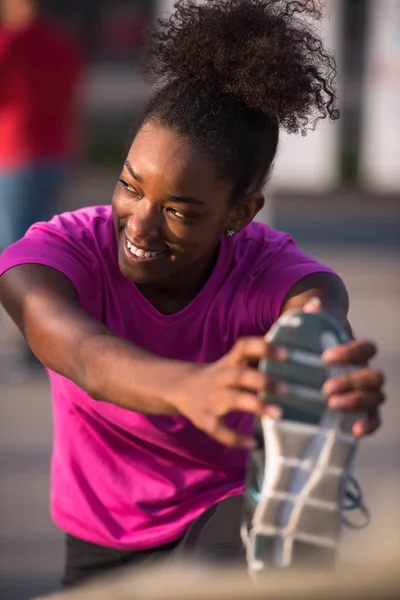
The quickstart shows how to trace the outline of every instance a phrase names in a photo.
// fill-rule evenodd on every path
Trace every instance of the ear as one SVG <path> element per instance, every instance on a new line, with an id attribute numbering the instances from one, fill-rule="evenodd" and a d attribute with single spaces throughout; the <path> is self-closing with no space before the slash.
<path id="1" fill-rule="evenodd" d="M 227 229 L 232 229 L 236 232 L 238 232 L 248 225 L 252 221 L 263 207 L 265 202 L 265 198 L 262 192 L 258 191 L 244 196 L 240 199 L 232 206 L 227 226 Z"/>

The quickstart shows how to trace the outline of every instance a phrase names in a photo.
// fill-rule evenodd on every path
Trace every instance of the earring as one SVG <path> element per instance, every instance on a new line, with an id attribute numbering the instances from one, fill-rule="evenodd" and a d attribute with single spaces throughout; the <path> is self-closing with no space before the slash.
<path id="1" fill-rule="evenodd" d="M 227 229 L 226 231 L 225 229 L 225 233 L 224 231 L 225 236 L 230 237 L 234 236 L 236 233 L 237 232 L 233 229 Z"/>

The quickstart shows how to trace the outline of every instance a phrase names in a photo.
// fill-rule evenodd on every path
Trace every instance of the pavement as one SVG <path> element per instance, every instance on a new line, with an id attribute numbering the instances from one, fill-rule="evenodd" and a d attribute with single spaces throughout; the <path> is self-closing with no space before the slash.
<path id="1" fill-rule="evenodd" d="M 393 552 L 400 552 L 400 410 L 398 394 L 400 387 L 400 272 L 399 268 L 400 250 L 396 243 L 385 244 L 384 230 L 380 233 L 381 241 L 368 246 L 362 240 L 349 246 L 326 240 L 306 244 L 307 230 L 306 226 L 299 243 L 306 251 L 337 270 L 347 284 L 351 299 L 350 319 L 357 336 L 370 338 L 379 342 L 380 352 L 375 364 L 386 372 L 388 399 L 383 411 L 383 425 L 379 433 L 361 443 L 356 470 L 372 514 L 372 524 L 364 531 L 345 531 L 340 555 L 343 561 L 356 561 L 368 552 L 379 562 Z M 56 589 L 62 572 L 63 556 L 63 535 L 52 522 L 49 515 L 49 469 L 52 439 L 52 417 L 49 385 L 45 374 L 41 372 L 26 380 L 13 376 L 11 365 L 12 350 L 5 335 L 5 331 L 0 328 L 0 543 L 0 600 L 24 600 Z M 73 208 L 81 205 L 107 202 L 106 197 L 112 190 L 113 178 L 107 178 L 108 184 L 94 186 L 90 196 L 90 187 L 66 206 Z"/>

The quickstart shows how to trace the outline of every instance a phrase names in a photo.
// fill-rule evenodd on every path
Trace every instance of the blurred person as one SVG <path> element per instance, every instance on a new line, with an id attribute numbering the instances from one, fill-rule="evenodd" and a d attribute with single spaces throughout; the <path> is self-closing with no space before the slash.
<path id="1" fill-rule="evenodd" d="M 147 73 L 155 76 L 156 88 L 143 113 L 109 206 L 88 207 L 32 226 L 24 238 L 10 246 L 0 258 L 0 300 L 48 372 L 51 381 L 54 416 L 51 509 L 54 521 L 66 534 L 67 551 L 63 585 L 75 585 L 92 576 L 128 564 L 137 564 L 181 554 L 218 561 L 246 561 L 240 536 L 240 509 L 250 450 L 254 448 L 254 417 L 280 418 L 279 407 L 261 400 L 261 393 L 285 394 L 279 383 L 257 371 L 257 361 L 265 356 L 286 361 L 286 351 L 266 341 L 265 335 L 281 315 L 292 309 L 329 313 L 350 331 L 347 317 L 349 302 L 344 282 L 331 269 L 301 252 L 289 235 L 253 221 L 265 202 L 263 188 L 271 173 L 282 127 L 291 132 L 303 131 L 320 118 L 338 119 L 334 86 L 335 62 L 308 21 L 321 16 L 317 3 L 305 1 L 220 0 L 197 4 L 180 0 L 172 17 L 161 22 L 147 39 Z M 365 365 L 363 369 L 330 380 L 324 390 L 329 408 L 348 414 L 362 412 L 351 432 L 357 438 L 373 433 L 379 427 L 379 407 L 384 399 L 382 374 L 366 365 L 377 352 L 374 343 L 356 339 L 331 349 L 325 364 Z"/>
<path id="2" fill-rule="evenodd" d="M 50 217 L 67 168 L 77 151 L 77 120 L 79 109 L 77 101 L 82 68 L 82 61 L 77 45 L 55 25 L 42 17 L 34 0 L 0 0 L 0 212 L 0 251 L 22 237 L 30 225 L 37 221 Z"/>
<path id="3" fill-rule="evenodd" d="M 0 252 L 24 235 L 29 226 L 38 221 L 49 219 L 55 212 L 55 206 L 64 178 L 77 150 L 78 140 L 78 94 L 82 65 L 80 54 L 74 42 L 56 26 L 41 16 L 38 3 L 33 0 L 0 0 Z"/>

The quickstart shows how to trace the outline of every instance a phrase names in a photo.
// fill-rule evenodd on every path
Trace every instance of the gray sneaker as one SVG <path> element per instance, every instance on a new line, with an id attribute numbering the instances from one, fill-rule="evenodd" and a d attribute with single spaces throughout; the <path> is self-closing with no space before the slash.
<path id="1" fill-rule="evenodd" d="M 359 414 L 329 410 L 321 389 L 327 379 L 339 376 L 357 367 L 352 366 L 328 367 L 321 362 L 321 355 L 324 350 L 350 340 L 349 336 L 341 326 L 326 315 L 290 311 L 281 317 L 270 332 L 270 340 L 289 349 L 289 361 L 282 363 L 265 360 L 260 363 L 260 369 L 288 384 L 287 396 L 268 396 L 268 400 L 280 405 L 283 411 L 283 418 L 279 421 L 263 418 L 257 420 L 255 431 L 258 447 L 252 453 L 248 470 L 241 534 L 246 548 L 248 568 L 251 575 L 256 576 L 274 567 L 329 567 L 334 564 L 343 520 L 343 511 L 361 507 L 366 514 L 359 486 L 350 475 L 358 443 L 350 431 Z"/>

